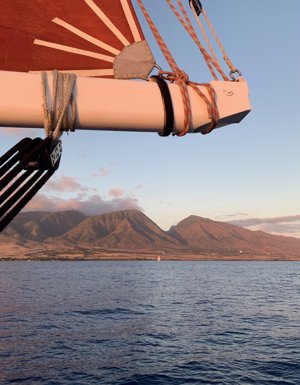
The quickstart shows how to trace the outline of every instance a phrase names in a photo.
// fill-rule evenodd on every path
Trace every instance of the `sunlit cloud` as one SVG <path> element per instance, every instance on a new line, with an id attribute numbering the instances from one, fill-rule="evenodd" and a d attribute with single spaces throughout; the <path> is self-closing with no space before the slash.
<path id="1" fill-rule="evenodd" d="M 229 223 L 252 230 L 261 230 L 272 234 L 288 236 L 299 237 L 300 239 L 300 215 L 296 215 L 292 216 L 288 216 L 265 218 L 248 218 L 238 219 L 227 221 Z"/>
<path id="2" fill-rule="evenodd" d="M 125 190 L 124 190 L 121 188 L 113 188 L 111 189 L 110 189 L 108 194 L 111 196 L 118 198 L 119 197 L 123 196 L 125 194 Z"/>
<path id="3" fill-rule="evenodd" d="M 76 178 L 66 176 L 62 176 L 59 178 L 54 180 L 50 180 L 47 184 L 46 186 L 47 190 L 51 190 L 59 192 L 79 192 L 84 193 L 90 191 L 96 191 L 96 189 L 92 189 L 88 187 L 84 186 L 77 181 Z"/>
<path id="4" fill-rule="evenodd" d="M 26 207 L 25 211 L 49 211 L 54 212 L 58 211 L 75 210 L 79 211 L 87 215 L 97 215 L 114 211 L 132 209 L 143 211 L 137 199 L 131 196 L 115 197 L 110 200 L 108 199 L 104 199 L 98 195 L 93 195 L 83 198 L 79 196 L 75 197 L 76 198 L 65 199 L 54 197 L 50 197 L 43 194 L 37 194 L 29 203 Z"/>

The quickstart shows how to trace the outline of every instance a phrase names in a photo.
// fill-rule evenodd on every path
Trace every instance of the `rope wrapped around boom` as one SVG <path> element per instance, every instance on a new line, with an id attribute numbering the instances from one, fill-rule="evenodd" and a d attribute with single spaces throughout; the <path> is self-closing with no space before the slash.
<path id="1" fill-rule="evenodd" d="M 75 131 L 76 115 L 76 109 L 75 100 L 73 96 L 73 92 L 75 84 L 76 75 L 71 73 L 64 73 L 54 70 L 52 73 L 52 92 L 49 90 L 47 74 L 46 72 L 42 72 L 41 76 L 43 95 L 44 121 L 44 128 L 46 137 L 52 137 L 55 139 L 59 139 L 64 131 Z"/>
<path id="2" fill-rule="evenodd" d="M 184 120 L 182 129 L 174 135 L 183 136 L 190 131 L 191 125 L 191 106 L 188 89 L 190 85 L 204 101 L 206 105 L 211 122 L 205 134 L 210 132 L 217 126 L 219 115 L 216 98 L 216 94 L 213 88 L 208 84 L 202 84 L 190 81 L 188 75 L 183 70 L 179 68 L 167 46 L 155 25 L 141 0 L 137 0 L 140 7 L 161 50 L 170 66 L 172 71 L 159 71 L 158 76 L 162 77 L 167 80 L 178 85 L 180 90 L 183 103 L 184 113 Z M 214 77 L 216 77 L 211 64 L 213 63 L 225 78 L 226 76 L 218 65 L 211 57 L 201 45 L 201 51 Z M 185 24 L 171 2 L 167 0 L 168 4 L 181 21 Z M 208 90 L 209 100 L 206 96 L 199 88 L 200 85 L 204 86 Z M 194 36 L 194 31 L 192 32 L 189 24 L 186 26 L 188 31 Z M 182 6 L 181 2 L 178 0 L 178 3 Z M 184 15 L 187 16 L 183 8 Z"/>

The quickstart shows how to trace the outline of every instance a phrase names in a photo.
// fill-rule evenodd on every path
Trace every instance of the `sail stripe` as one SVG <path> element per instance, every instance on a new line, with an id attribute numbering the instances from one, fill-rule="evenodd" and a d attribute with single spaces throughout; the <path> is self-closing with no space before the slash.
<path id="1" fill-rule="evenodd" d="M 67 73 L 73 73 L 79 76 L 88 77 L 101 77 L 110 76 L 110 77 L 114 75 L 114 73 L 113 69 L 91 69 L 83 70 L 73 69 L 70 69 L 66 70 L 60 70 L 60 72 Z M 46 70 L 42 71 L 29 71 L 29 73 L 38 73 L 45 72 L 48 74 L 52 74 L 53 70 Z"/>
<path id="2" fill-rule="evenodd" d="M 59 50 L 76 54 L 94 58 L 101 60 L 107 61 L 108 62 L 112 62 L 114 61 L 114 57 L 109 56 L 89 51 L 76 48 L 47 41 L 43 40 L 35 39 L 34 44 L 51 48 Z"/>
<path id="3" fill-rule="evenodd" d="M 132 34 L 136 43 L 142 40 L 138 29 L 133 16 L 127 0 L 121 0 L 121 4 L 123 8 L 124 13 L 126 17 L 131 30 Z"/>
<path id="4" fill-rule="evenodd" d="M 103 12 L 93 1 L 94 0 L 84 0 L 85 2 L 94 12 L 101 20 L 111 31 L 124 45 L 125 46 L 129 45 L 130 43 L 120 31 L 111 21 Z"/>
<path id="5" fill-rule="evenodd" d="M 77 35 L 85 40 L 90 42 L 95 45 L 108 51 L 116 55 L 120 53 L 120 51 L 115 48 L 88 34 L 75 27 L 59 18 L 56 17 L 51 21 L 59 25 L 73 33 Z"/>

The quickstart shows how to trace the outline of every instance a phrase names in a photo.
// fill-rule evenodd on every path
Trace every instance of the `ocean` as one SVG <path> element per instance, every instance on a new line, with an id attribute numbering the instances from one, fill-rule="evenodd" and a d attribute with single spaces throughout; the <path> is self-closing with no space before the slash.
<path id="1" fill-rule="evenodd" d="M 38 262 L 2 261 L 0 265 L 0 384 L 61 385 L 91 384 L 118 385 L 246 384 L 295 384 L 300 385 L 300 262 L 228 262 L 114 261 Z"/>

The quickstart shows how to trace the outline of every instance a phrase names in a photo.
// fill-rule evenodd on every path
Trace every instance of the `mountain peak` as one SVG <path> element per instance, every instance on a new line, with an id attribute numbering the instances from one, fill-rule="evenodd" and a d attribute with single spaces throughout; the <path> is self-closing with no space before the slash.
<path id="1" fill-rule="evenodd" d="M 88 251 L 97 250 L 97 254 L 103 250 L 131 253 L 142 253 L 146 252 L 157 253 L 165 252 L 169 255 L 182 255 L 182 259 L 187 255 L 217 255 L 221 257 L 255 255 L 285 257 L 300 257 L 300 240 L 295 238 L 272 235 L 259 231 L 252 231 L 227 223 L 214 221 L 210 219 L 192 215 L 179 222 L 176 226 L 172 226 L 168 232 L 164 231 L 141 211 L 137 210 L 123 210 L 87 217 L 83 214 L 73 210 L 59 212 L 24 212 L 18 215 L 5 231 L 1 237 L 2 242 L 29 242 L 30 248 L 34 247 L 32 241 L 39 243 L 43 242 L 43 246 L 51 248 L 55 244 L 75 249 L 83 249 Z"/>

